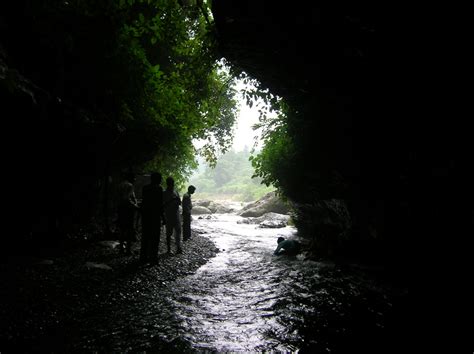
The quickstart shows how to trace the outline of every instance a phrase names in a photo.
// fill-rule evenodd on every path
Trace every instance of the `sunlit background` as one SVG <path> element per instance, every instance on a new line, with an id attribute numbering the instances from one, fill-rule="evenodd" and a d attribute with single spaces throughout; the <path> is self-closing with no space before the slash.
<path id="1" fill-rule="evenodd" d="M 259 123 L 259 111 L 265 104 L 262 100 L 254 101 L 251 107 L 242 97 L 241 90 L 250 84 L 245 84 L 242 80 L 238 80 L 235 87 L 237 92 L 236 97 L 239 103 L 239 112 L 234 127 L 234 135 L 232 148 L 225 154 L 218 158 L 216 166 L 212 168 L 201 158 L 198 159 L 199 165 L 198 169 L 190 176 L 188 183 L 197 187 L 196 194 L 196 198 L 201 198 L 217 200 L 230 200 L 247 202 L 256 200 L 275 189 L 271 186 L 266 186 L 261 183 L 261 178 L 251 178 L 254 173 L 249 157 L 256 154 L 262 148 L 261 129 L 253 129 L 255 124 Z M 196 148 L 200 147 L 205 143 L 197 140 L 193 142 Z"/>

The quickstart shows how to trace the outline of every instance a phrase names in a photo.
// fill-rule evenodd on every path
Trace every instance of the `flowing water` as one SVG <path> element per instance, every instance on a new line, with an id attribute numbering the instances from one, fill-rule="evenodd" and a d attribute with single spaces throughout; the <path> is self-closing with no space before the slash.
<path id="1" fill-rule="evenodd" d="M 237 224 L 239 217 L 234 215 L 223 215 L 214 220 L 199 220 L 193 224 L 195 229 L 205 231 L 221 251 L 218 255 L 195 274 L 180 281 L 176 284 L 179 296 L 173 300 L 179 317 L 182 321 L 184 336 L 196 349 L 216 349 L 220 351 L 245 351 L 271 347 L 282 349 L 289 349 L 271 337 L 271 333 L 285 332 L 285 325 L 280 323 L 276 317 L 274 308 L 277 302 L 287 291 L 288 279 L 296 274 L 290 275 L 292 261 L 277 259 L 272 253 L 276 246 L 277 236 L 291 237 L 296 231 L 290 227 L 282 229 L 268 229 L 256 228 L 256 225 Z"/>
<path id="2" fill-rule="evenodd" d="M 163 286 L 147 300 L 136 300 L 111 318 L 113 328 L 104 329 L 103 337 L 93 339 L 82 337 L 93 345 L 79 344 L 81 348 L 105 348 L 112 351 L 142 350 L 187 352 L 191 351 L 234 352 L 276 351 L 281 352 L 341 352 L 366 351 L 386 352 L 393 341 L 392 334 L 397 320 L 394 302 L 400 297 L 390 288 L 377 281 L 373 273 L 368 273 L 357 268 L 307 260 L 302 256 L 292 257 L 272 255 L 279 237 L 296 237 L 296 230 L 292 227 L 273 229 L 260 228 L 256 225 L 238 223 L 242 218 L 234 214 L 221 214 L 210 219 L 194 217 L 192 229 L 211 239 L 221 251 L 194 274 L 186 276 Z"/>
<path id="3" fill-rule="evenodd" d="M 362 273 L 341 269 L 330 264 L 306 260 L 302 257 L 273 256 L 273 252 L 277 245 L 278 236 L 294 237 L 297 231 L 292 227 L 276 229 L 263 229 L 253 225 L 237 223 L 243 218 L 236 215 L 218 215 L 215 219 L 202 219 L 193 221 L 193 229 L 204 234 L 214 241 L 221 252 L 193 275 L 179 280 L 174 284 L 170 300 L 175 311 L 177 328 L 175 340 L 185 344 L 185 348 L 201 351 L 297 351 L 305 349 L 327 352 L 357 346 L 362 349 L 370 349 L 369 343 L 376 342 L 378 347 L 384 344 L 386 317 L 392 306 L 390 295 L 386 289 L 375 284 L 373 279 L 365 277 Z"/>

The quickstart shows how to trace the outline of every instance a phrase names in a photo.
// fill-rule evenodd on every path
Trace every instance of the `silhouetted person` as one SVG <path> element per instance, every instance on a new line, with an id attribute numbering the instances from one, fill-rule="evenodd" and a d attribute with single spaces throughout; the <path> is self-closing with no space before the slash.
<path id="1" fill-rule="evenodd" d="M 142 232 L 140 256 L 141 261 L 146 262 L 146 261 L 155 262 L 158 260 L 158 256 L 162 219 L 164 222 L 163 207 L 163 190 L 161 186 L 162 177 L 160 173 L 156 172 L 151 174 L 151 179 L 150 184 L 146 185 L 142 188 L 142 202 L 141 206 L 142 216 Z"/>
<path id="2" fill-rule="evenodd" d="M 283 237 L 279 237 L 277 240 L 278 245 L 275 251 L 274 250 L 274 255 L 295 255 L 300 252 L 301 247 L 301 245 L 298 241 L 294 240 L 287 240 Z"/>
<path id="3" fill-rule="evenodd" d="M 135 212 L 139 209 L 135 195 L 133 184 L 135 180 L 135 175 L 129 172 L 125 176 L 125 180 L 120 183 L 118 187 L 118 199 L 117 204 L 118 224 L 120 235 L 120 250 L 122 253 L 125 249 L 127 255 L 131 255 L 131 246 L 134 241 L 136 241 L 136 237 L 134 223 Z"/>
<path id="4" fill-rule="evenodd" d="M 191 195 L 195 193 L 196 188 L 194 186 L 190 185 L 187 192 L 183 195 L 182 204 L 183 227 L 183 240 L 185 241 L 190 239 L 191 235 L 191 214 L 192 204 Z"/>
<path id="5" fill-rule="evenodd" d="M 174 190 L 174 180 L 171 176 L 166 179 L 166 189 L 163 193 L 163 197 L 164 213 L 166 221 L 166 233 L 167 247 L 168 253 L 171 253 L 171 236 L 174 231 L 177 253 L 182 253 L 181 242 L 181 228 L 179 214 L 179 206 L 181 203 L 180 197 L 177 191 Z"/>

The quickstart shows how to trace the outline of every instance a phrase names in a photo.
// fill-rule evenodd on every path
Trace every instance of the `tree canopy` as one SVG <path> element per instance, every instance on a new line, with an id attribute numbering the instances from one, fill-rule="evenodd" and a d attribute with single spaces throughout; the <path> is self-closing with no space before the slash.
<path id="1" fill-rule="evenodd" d="M 1 21 L 11 35 L 3 34 L 1 40 L 11 64 L 40 87 L 63 100 L 71 102 L 89 112 L 89 119 L 105 122 L 119 128 L 120 133 L 113 148 L 114 163 L 122 167 L 148 164 L 148 168 L 160 168 L 178 175 L 185 174 L 194 161 L 195 152 L 191 141 L 196 138 L 208 139 L 209 144 L 201 150 L 206 159 L 212 161 L 216 152 L 227 150 L 231 142 L 231 129 L 234 121 L 235 107 L 232 79 L 224 70 L 218 70 L 223 64 L 217 54 L 207 4 L 200 1 L 151 0 L 91 1 L 74 0 L 68 1 L 29 1 L 25 0 L 6 5 Z"/>

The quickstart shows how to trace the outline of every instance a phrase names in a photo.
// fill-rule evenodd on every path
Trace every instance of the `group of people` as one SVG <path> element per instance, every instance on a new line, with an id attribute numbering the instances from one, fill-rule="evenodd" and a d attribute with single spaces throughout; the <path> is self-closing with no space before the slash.
<path id="1" fill-rule="evenodd" d="M 158 261 L 158 256 L 162 225 L 165 225 L 167 252 L 171 254 L 171 237 L 174 233 L 176 252 L 182 253 L 181 231 L 183 235 L 183 241 L 191 239 L 191 218 L 192 202 L 191 197 L 197 189 L 190 184 L 182 200 L 175 188 L 175 183 L 172 177 L 167 177 L 165 191 L 161 186 L 162 176 L 159 172 L 151 173 L 150 184 L 144 186 L 142 190 L 142 201 L 140 206 L 134 192 L 135 175 L 131 173 L 127 174 L 125 180 L 119 185 L 118 202 L 118 226 L 120 230 L 120 250 L 131 255 L 131 245 L 136 239 L 134 223 L 136 212 L 140 212 L 142 228 L 140 258 L 144 262 L 154 262 Z M 288 240 L 280 236 L 277 241 L 278 245 L 273 255 L 294 255 L 300 252 L 301 246 L 297 240 Z M 180 204 L 182 208 L 182 229 L 179 211 Z"/>
<path id="2" fill-rule="evenodd" d="M 141 216 L 142 233 L 141 238 L 140 260 L 144 262 L 154 262 L 158 261 L 158 256 L 162 225 L 165 225 L 167 251 L 171 254 L 171 238 L 174 233 L 176 252 L 182 253 L 181 229 L 184 241 L 191 239 L 191 215 L 192 203 L 191 196 L 197 189 L 191 185 L 181 200 L 179 194 L 175 189 L 175 183 L 172 177 L 167 177 L 165 191 L 161 186 L 162 176 L 158 171 L 150 175 L 150 184 L 144 186 L 142 190 L 142 201 L 139 205 L 134 192 L 135 175 L 131 173 L 127 174 L 125 180 L 120 184 L 118 194 L 118 226 L 120 230 L 120 249 L 127 254 L 131 254 L 131 245 L 136 240 L 134 223 L 136 212 L 140 212 Z M 182 229 L 179 211 L 180 204 L 182 208 Z"/>

